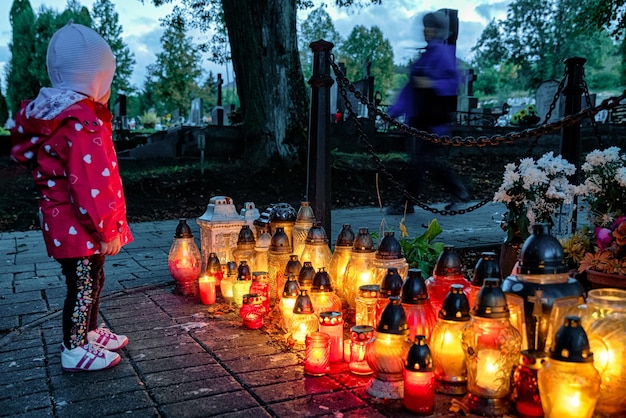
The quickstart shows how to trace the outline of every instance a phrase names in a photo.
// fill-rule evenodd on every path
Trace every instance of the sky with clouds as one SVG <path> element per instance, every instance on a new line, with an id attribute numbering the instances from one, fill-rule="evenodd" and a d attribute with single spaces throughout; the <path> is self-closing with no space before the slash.
<path id="1" fill-rule="evenodd" d="M 378 25 L 384 37 L 389 40 L 394 50 L 394 59 L 396 63 L 406 63 L 415 53 L 415 49 L 424 45 L 419 22 L 424 12 L 445 8 L 458 10 L 460 23 L 457 45 L 457 56 L 462 59 L 470 58 L 470 50 L 491 18 L 504 19 L 506 12 L 506 8 L 511 0 L 450 0 L 446 2 L 439 0 L 383 0 L 381 5 L 373 5 L 358 11 L 327 9 L 338 32 L 345 38 L 357 24 L 368 28 Z M 150 0 L 145 0 L 143 5 L 139 0 L 112 0 L 119 17 L 119 22 L 123 28 L 123 39 L 135 56 L 136 64 L 131 82 L 139 88 L 143 83 L 147 66 L 156 60 L 155 54 L 161 50 L 160 39 L 163 32 L 159 19 L 167 15 L 172 8 L 172 4 L 159 7 L 153 7 Z M 3 92 L 5 92 L 5 65 L 10 59 L 9 45 L 11 38 L 11 26 L 9 20 L 9 12 L 13 0 L 0 0 L 0 76 Z M 36 13 L 42 6 L 60 11 L 65 8 L 66 0 L 29 0 Z M 203 68 L 216 74 L 221 72 L 226 82 L 232 75 L 231 67 L 219 66 L 204 59 Z M 80 0 L 81 4 L 91 9 L 95 1 L 89 0 Z M 299 19 L 305 19 L 306 13 L 299 12 Z M 334 0 L 326 0 L 326 4 L 332 4 Z M 191 36 L 203 36 L 192 32 Z M 315 2 L 320 5 L 321 0 Z"/>

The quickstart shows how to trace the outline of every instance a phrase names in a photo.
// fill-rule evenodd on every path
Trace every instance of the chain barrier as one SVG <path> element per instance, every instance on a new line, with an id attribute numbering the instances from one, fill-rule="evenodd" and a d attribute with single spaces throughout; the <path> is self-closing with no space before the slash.
<path id="1" fill-rule="evenodd" d="M 390 117 L 367 99 L 345 76 L 335 61 L 335 55 L 331 53 L 329 62 L 335 74 L 337 84 L 350 118 L 353 122 L 358 134 L 358 138 L 363 144 L 375 163 L 377 168 L 400 194 L 410 202 L 427 211 L 442 215 L 453 215 L 469 213 L 489 203 L 492 199 L 486 199 L 464 209 L 452 210 L 434 208 L 412 196 L 393 176 L 387 169 L 382 160 L 376 153 L 363 128 L 348 96 L 348 91 L 363 105 L 367 107 L 369 114 L 378 117 L 389 126 L 393 126 L 403 133 L 438 144 L 454 146 L 469 146 L 484 147 L 488 145 L 495 146 L 505 143 L 511 143 L 536 137 L 526 154 L 530 154 L 535 146 L 539 137 L 554 132 L 581 122 L 584 118 L 591 118 L 595 123 L 595 115 L 604 110 L 608 110 L 618 106 L 626 97 L 626 90 L 619 96 L 608 98 L 602 101 L 600 105 L 593 107 L 589 106 L 591 100 L 588 100 L 588 107 L 573 115 L 569 115 L 556 122 L 547 123 L 557 103 L 567 77 L 567 69 L 557 91 L 542 125 L 519 132 L 511 132 L 504 135 L 483 136 L 463 138 L 459 136 L 441 136 L 416 129 Z"/>

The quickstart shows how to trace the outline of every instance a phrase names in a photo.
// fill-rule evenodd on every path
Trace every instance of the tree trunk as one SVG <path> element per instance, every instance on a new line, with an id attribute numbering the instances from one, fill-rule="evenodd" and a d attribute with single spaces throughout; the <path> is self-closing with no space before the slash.
<path id="1" fill-rule="evenodd" d="M 228 31 L 232 54 L 232 60 L 244 123 L 244 130 L 246 137 L 246 160 L 257 166 L 265 166 L 270 158 L 278 156 L 282 162 L 291 165 L 295 163 L 306 161 L 306 130 L 308 118 L 308 93 L 305 86 L 298 54 L 296 23 L 296 1 L 272 0 L 222 0 L 224 19 Z"/>

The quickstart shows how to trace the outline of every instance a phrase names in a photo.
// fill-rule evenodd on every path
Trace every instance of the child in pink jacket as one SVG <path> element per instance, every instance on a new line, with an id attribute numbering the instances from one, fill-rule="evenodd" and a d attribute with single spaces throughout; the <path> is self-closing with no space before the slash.
<path id="1" fill-rule="evenodd" d="M 111 114 L 107 107 L 111 83 L 115 72 L 116 62 L 110 47 L 102 37 L 91 29 L 71 21 L 52 36 L 47 51 L 47 70 L 52 83 L 52 88 L 42 88 L 35 100 L 23 102 L 11 133 L 13 142 L 11 154 L 16 161 L 30 167 L 35 182 L 41 193 L 39 208 L 41 227 L 48 254 L 60 263 L 66 280 L 67 292 L 63 310 L 63 344 L 61 348 L 61 361 L 63 369 L 69 371 L 91 371 L 114 367 L 120 360 L 120 355 L 114 352 L 127 345 L 127 337 L 115 334 L 103 327 L 98 327 L 98 314 L 100 294 L 105 282 L 104 268 L 105 256 L 118 254 L 122 246 L 133 240 L 126 218 L 126 206 L 117 159 L 112 139 Z"/>

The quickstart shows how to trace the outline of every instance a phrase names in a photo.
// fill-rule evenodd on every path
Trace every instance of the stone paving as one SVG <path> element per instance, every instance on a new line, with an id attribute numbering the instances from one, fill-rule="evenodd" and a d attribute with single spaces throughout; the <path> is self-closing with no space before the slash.
<path id="1" fill-rule="evenodd" d="M 363 389 L 369 378 L 350 374 L 346 363 L 333 363 L 329 375 L 311 378 L 303 374 L 303 350 L 289 348 L 265 331 L 244 329 L 238 314 L 214 312 L 194 298 L 174 294 L 174 282 L 168 272 L 167 257 L 177 220 L 131 225 L 136 240 L 118 255 L 107 259 L 107 278 L 99 316 L 114 332 L 127 335 L 131 342 L 122 352 L 122 362 L 111 370 L 89 373 L 66 373 L 60 367 L 61 315 L 65 286 L 58 264 L 47 257 L 39 231 L 0 233 L 0 416 L 23 417 L 81 417 L 104 416 L 161 417 L 385 417 L 415 416 L 402 407 L 402 402 L 371 398 Z M 493 219 L 494 213 L 502 213 L 503 207 L 489 204 L 469 214 L 437 218 L 445 231 L 437 239 L 461 247 L 498 246 L 504 234 Z M 333 243 L 343 223 L 350 223 L 354 229 L 365 226 L 372 232 L 381 227 L 398 231 L 400 216 L 385 215 L 376 207 L 333 211 L 330 239 Z M 433 215 L 417 208 L 415 214 L 407 215 L 406 224 L 411 236 L 421 234 Z M 438 395 L 434 416 L 457 416 L 448 410 L 451 399 Z M 199 226 L 190 220 L 194 234 L 199 240 Z"/>

